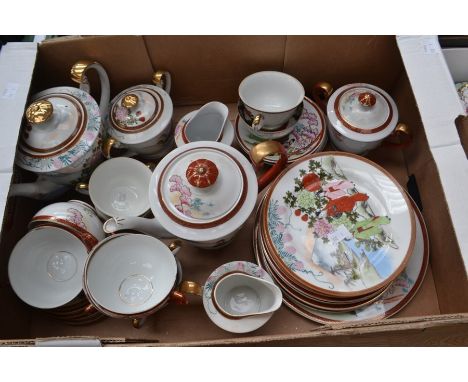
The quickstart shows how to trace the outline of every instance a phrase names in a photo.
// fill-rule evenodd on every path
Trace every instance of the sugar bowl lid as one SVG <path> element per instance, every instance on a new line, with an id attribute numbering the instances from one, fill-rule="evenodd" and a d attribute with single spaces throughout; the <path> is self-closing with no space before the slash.
<path id="1" fill-rule="evenodd" d="M 19 141 L 16 162 L 20 167 L 33 172 L 49 172 L 69 166 L 86 154 L 87 150 L 99 136 L 101 121 L 99 106 L 89 94 L 82 90 L 69 87 L 56 87 L 41 92 L 35 95 L 25 113 L 26 124 L 23 128 Z"/>
<path id="2" fill-rule="evenodd" d="M 172 119 L 173 107 L 172 101 L 168 93 L 170 88 L 170 84 L 164 87 L 159 78 L 160 72 L 156 72 L 153 78 L 154 85 L 139 85 L 131 87 L 121 92 L 111 101 L 111 105 L 105 121 L 111 135 L 115 138 L 124 143 L 140 143 L 158 135 L 163 132 Z M 167 76 L 171 77 L 168 72 L 163 72 Z"/>
<path id="3" fill-rule="evenodd" d="M 337 130 L 345 136 L 358 141 L 368 142 L 382 139 L 391 134 L 394 130 L 398 121 L 398 111 L 395 103 L 388 93 L 381 89 L 373 85 L 362 83 L 354 83 L 342 87 L 336 90 L 329 99 L 327 106 L 327 113 L 332 124 Z"/>
<path id="4" fill-rule="evenodd" d="M 254 207 L 258 189 L 256 176 L 252 166 L 248 160 L 236 150 L 222 143 L 201 141 L 187 144 L 172 151 L 159 163 L 153 174 L 150 184 L 150 202 L 154 215 L 166 229 L 177 236 L 187 240 L 202 241 L 212 240 L 226 235 L 234 231 L 247 219 Z"/>

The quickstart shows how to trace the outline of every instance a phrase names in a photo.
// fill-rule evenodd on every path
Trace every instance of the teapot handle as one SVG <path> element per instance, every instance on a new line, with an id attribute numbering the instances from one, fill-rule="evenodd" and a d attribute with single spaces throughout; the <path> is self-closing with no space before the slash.
<path id="1" fill-rule="evenodd" d="M 102 117 L 106 114 L 110 99 L 110 86 L 109 79 L 107 73 L 102 65 L 97 62 L 86 60 L 80 60 L 73 65 L 70 72 L 72 80 L 76 82 L 80 85 L 80 89 L 90 94 L 90 87 L 88 79 L 86 74 L 89 69 L 93 69 L 97 71 L 99 77 L 101 88 L 101 98 L 99 104 L 101 115 Z"/>
<path id="2" fill-rule="evenodd" d="M 332 94 L 334 90 L 333 87 L 330 83 L 326 82 L 319 82 L 314 85 L 314 86 L 312 90 L 312 97 L 315 102 L 326 112 L 328 99 L 329 99 Z"/>
<path id="3" fill-rule="evenodd" d="M 250 154 L 251 159 L 257 168 L 261 167 L 263 163 L 264 158 L 271 155 L 279 154 L 281 156 L 277 161 L 271 168 L 258 178 L 258 186 L 259 192 L 268 185 L 271 181 L 275 179 L 276 177 L 286 165 L 288 157 L 285 149 L 283 145 L 279 142 L 270 140 L 262 142 L 256 145 L 251 149 Z"/>
<path id="4" fill-rule="evenodd" d="M 169 94 L 170 94 L 171 88 L 171 76 L 169 72 L 167 71 L 162 70 L 158 70 L 153 74 L 152 81 L 155 85 L 161 88 L 167 92 Z"/>

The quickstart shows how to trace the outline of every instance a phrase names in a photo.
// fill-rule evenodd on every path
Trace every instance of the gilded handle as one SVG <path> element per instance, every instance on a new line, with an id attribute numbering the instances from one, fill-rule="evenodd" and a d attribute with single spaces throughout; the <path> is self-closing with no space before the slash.
<path id="1" fill-rule="evenodd" d="M 168 246 L 169 250 L 175 255 L 180 249 L 182 246 L 182 241 L 180 240 L 175 240 L 168 244 Z"/>
<path id="2" fill-rule="evenodd" d="M 385 145 L 394 148 L 403 148 L 408 146 L 411 144 L 413 136 L 411 130 L 408 125 L 402 123 L 398 123 L 395 129 L 390 136 L 385 139 Z"/>
<path id="3" fill-rule="evenodd" d="M 133 319 L 132 320 L 132 326 L 136 329 L 140 329 L 146 320 L 145 318 L 135 318 Z"/>
<path id="4" fill-rule="evenodd" d="M 186 295 L 189 294 L 200 296 L 204 295 L 203 294 L 203 287 L 199 284 L 195 282 L 191 281 L 182 281 L 178 288 L 172 292 L 170 297 L 170 301 L 179 305 L 185 305 L 189 303 Z"/>
<path id="5" fill-rule="evenodd" d="M 88 79 L 86 73 L 88 70 L 93 69 L 97 72 L 99 77 L 101 89 L 101 98 L 99 104 L 101 115 L 105 115 L 106 114 L 110 99 L 110 84 L 109 79 L 107 73 L 100 63 L 89 60 L 80 60 L 73 65 L 70 71 L 70 75 L 72 80 L 80 85 L 80 88 L 90 94 L 90 88 Z"/>
<path id="6" fill-rule="evenodd" d="M 327 103 L 329 98 L 332 94 L 334 89 L 330 83 L 321 81 L 316 84 L 315 84 L 312 90 L 312 97 L 315 102 L 324 110 L 326 110 Z"/>
<path id="7" fill-rule="evenodd" d="M 191 281 L 183 281 L 178 288 L 180 292 L 188 294 L 196 295 L 201 296 L 203 295 L 203 287 L 199 284 L 195 282 Z"/>
<path id="8" fill-rule="evenodd" d="M 88 183 L 80 182 L 75 185 L 75 191 L 76 191 L 82 194 L 89 195 L 89 185 Z"/>
<path id="9" fill-rule="evenodd" d="M 263 116 L 259 114 L 254 117 L 251 124 L 252 129 L 256 131 L 261 130 L 263 126 L 264 117 Z"/>
<path id="10" fill-rule="evenodd" d="M 110 159 L 111 157 L 111 151 L 112 147 L 116 145 L 117 141 L 113 138 L 108 138 L 103 142 L 102 147 L 102 152 L 104 156 L 106 159 Z"/>
<path id="11" fill-rule="evenodd" d="M 171 76 L 169 72 L 167 71 L 161 70 L 157 70 L 153 75 L 153 76 L 152 80 L 155 85 L 161 88 L 167 92 L 168 93 L 170 93 L 171 89 Z"/>
<path id="12" fill-rule="evenodd" d="M 254 146 L 251 150 L 250 155 L 251 159 L 256 166 L 257 167 L 261 167 L 265 158 L 272 155 L 280 155 L 280 157 L 272 167 L 262 175 L 258 179 L 258 187 L 260 191 L 267 186 L 270 182 L 276 178 L 276 177 L 287 164 L 287 153 L 283 145 L 279 142 L 270 140 L 262 142 Z"/>

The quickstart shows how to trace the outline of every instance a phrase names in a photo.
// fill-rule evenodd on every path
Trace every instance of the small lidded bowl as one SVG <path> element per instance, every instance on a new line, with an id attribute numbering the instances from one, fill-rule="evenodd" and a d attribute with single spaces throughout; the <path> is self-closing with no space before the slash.
<path id="1" fill-rule="evenodd" d="M 338 149 L 357 154 L 364 154 L 376 148 L 387 138 L 393 134 L 405 134 L 409 136 L 408 128 L 402 124 L 398 124 L 398 110 L 396 104 L 390 95 L 382 89 L 374 85 L 363 83 L 354 83 L 343 86 L 333 92 L 331 85 L 326 83 L 318 83 L 314 89 L 314 97 L 317 102 L 326 103 L 325 109 L 329 120 L 329 131 L 332 142 Z"/>
<path id="2" fill-rule="evenodd" d="M 164 156 L 173 145 L 172 126 L 173 104 L 169 94 L 171 86 L 171 78 L 169 73 L 164 71 L 157 71 L 153 76 L 154 85 L 144 84 L 131 87 L 120 92 L 111 102 L 108 113 L 104 120 L 107 131 L 110 137 L 103 143 L 103 152 L 105 157 L 110 158 L 112 147 L 126 149 L 125 156 L 140 155 L 153 160 Z"/>

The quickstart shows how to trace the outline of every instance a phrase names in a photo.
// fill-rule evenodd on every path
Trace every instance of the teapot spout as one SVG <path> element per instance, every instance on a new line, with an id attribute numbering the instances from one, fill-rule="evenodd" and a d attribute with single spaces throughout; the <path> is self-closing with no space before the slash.
<path id="1" fill-rule="evenodd" d="M 174 238 L 174 235 L 170 233 L 162 227 L 160 223 L 154 217 L 153 219 L 138 217 L 114 217 L 109 219 L 103 224 L 103 228 L 104 232 L 109 233 L 113 233 L 124 230 L 135 230 L 152 236 L 161 239 Z"/>

